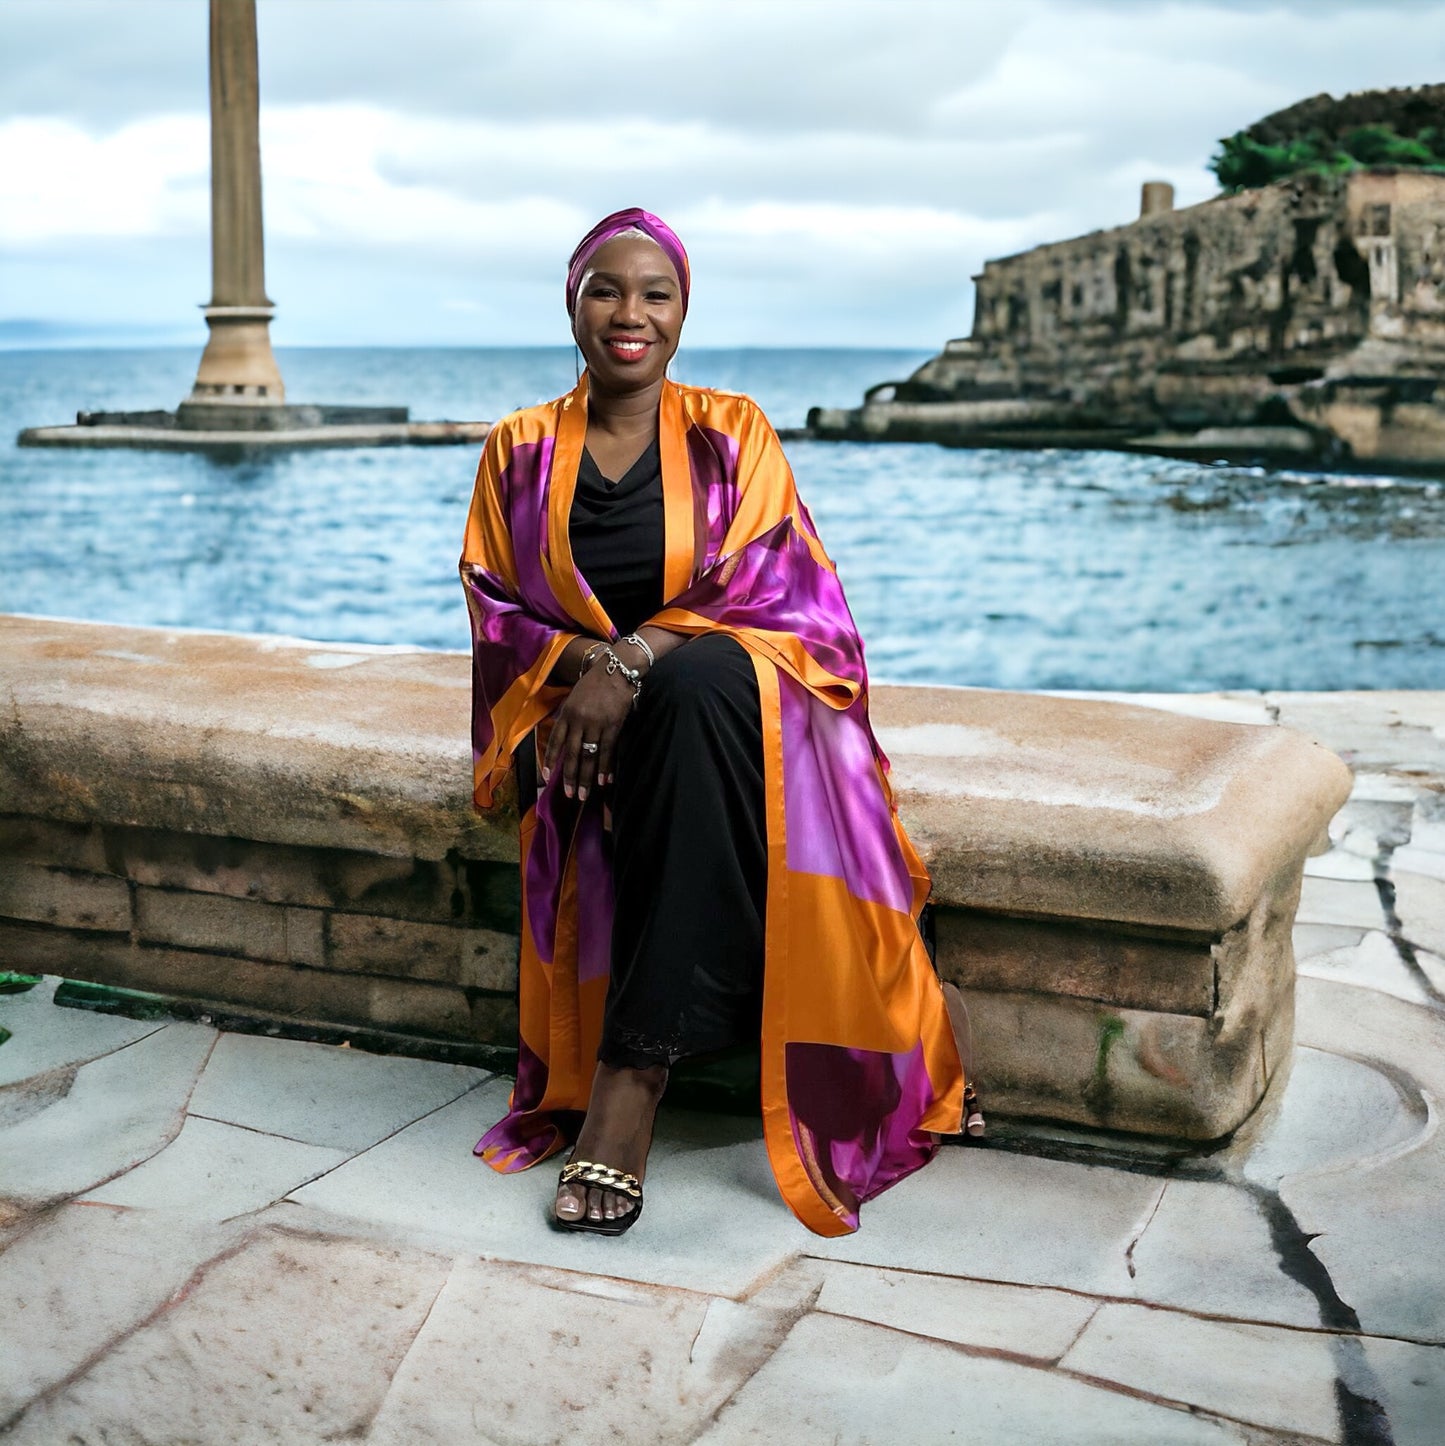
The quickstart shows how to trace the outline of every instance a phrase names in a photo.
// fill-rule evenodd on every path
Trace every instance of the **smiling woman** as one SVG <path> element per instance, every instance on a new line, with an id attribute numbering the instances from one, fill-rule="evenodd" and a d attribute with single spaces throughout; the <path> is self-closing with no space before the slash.
<path id="1" fill-rule="evenodd" d="M 605 218 L 573 252 L 565 288 L 573 335 L 587 367 L 570 395 L 505 417 L 490 434 L 479 468 L 461 565 L 472 625 L 475 800 L 483 808 L 515 768 L 521 812 L 523 906 L 518 1077 L 508 1112 L 476 1149 L 498 1171 L 522 1170 L 575 1143 L 560 1179 L 553 1219 L 558 1228 L 619 1235 L 637 1221 L 655 1111 L 675 1061 L 750 1040 L 760 1044 L 764 1140 L 783 1199 L 809 1228 L 830 1236 L 857 1229 L 859 1205 L 930 1160 L 941 1135 L 984 1128 L 965 1078 L 969 1052 L 963 1002 L 938 983 L 916 924 L 929 881 L 894 813 L 885 760 L 870 730 L 863 651 L 843 595 L 772 428 L 748 397 L 673 384 L 666 376 L 687 309 L 691 279 L 683 245 L 658 217 L 633 209 Z"/>

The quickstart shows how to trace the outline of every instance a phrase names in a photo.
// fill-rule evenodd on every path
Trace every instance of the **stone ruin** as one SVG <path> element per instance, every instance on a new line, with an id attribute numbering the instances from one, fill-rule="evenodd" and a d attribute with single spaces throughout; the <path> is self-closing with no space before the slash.
<path id="1" fill-rule="evenodd" d="M 976 281 L 975 327 L 906 379 L 873 387 L 857 409 L 812 409 L 808 428 L 823 439 L 930 441 L 963 446 L 1103 446 L 1194 457 L 1433 471 L 1445 462 L 1445 173 L 1376 167 L 1335 175 L 1306 174 L 1176 211 L 1168 184 L 1147 182 L 1137 221 L 987 263 Z"/>

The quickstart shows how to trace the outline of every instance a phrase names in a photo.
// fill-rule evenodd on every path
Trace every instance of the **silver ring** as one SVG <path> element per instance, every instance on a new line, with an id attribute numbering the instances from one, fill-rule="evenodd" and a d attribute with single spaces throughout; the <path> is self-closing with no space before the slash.
<path id="1" fill-rule="evenodd" d="M 599 744 L 595 742 L 583 742 L 581 745 L 581 751 L 588 754 L 596 754 L 599 750 Z"/>

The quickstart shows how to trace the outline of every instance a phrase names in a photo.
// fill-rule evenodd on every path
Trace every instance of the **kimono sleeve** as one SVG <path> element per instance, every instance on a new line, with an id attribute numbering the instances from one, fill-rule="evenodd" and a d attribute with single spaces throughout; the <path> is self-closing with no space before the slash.
<path id="1" fill-rule="evenodd" d="M 472 737 L 474 800 L 479 808 L 491 807 L 497 787 L 508 774 L 513 750 L 565 695 L 565 689 L 547 685 L 547 679 L 566 645 L 577 635 L 530 609 L 519 585 L 519 572 L 508 515 L 506 482 L 510 447 L 504 423 L 497 425 L 488 436 L 477 473 L 459 569 L 469 612 L 472 650 Z"/>

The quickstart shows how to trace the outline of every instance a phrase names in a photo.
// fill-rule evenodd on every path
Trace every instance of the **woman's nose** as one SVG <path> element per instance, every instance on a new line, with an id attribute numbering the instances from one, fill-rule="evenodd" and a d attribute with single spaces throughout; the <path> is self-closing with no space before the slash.
<path id="1" fill-rule="evenodd" d="M 620 295 L 614 316 L 617 324 L 628 325 L 641 325 L 645 320 L 641 297 L 638 293 L 624 292 Z"/>

